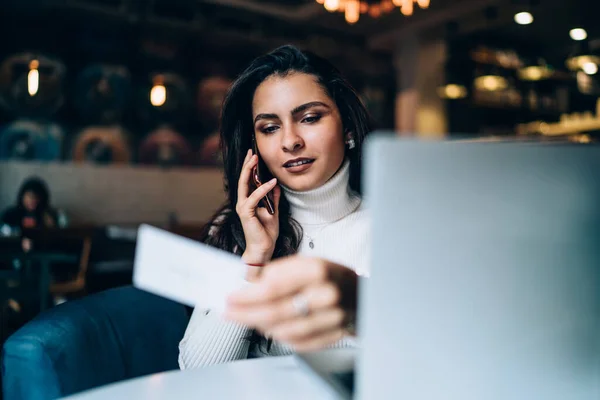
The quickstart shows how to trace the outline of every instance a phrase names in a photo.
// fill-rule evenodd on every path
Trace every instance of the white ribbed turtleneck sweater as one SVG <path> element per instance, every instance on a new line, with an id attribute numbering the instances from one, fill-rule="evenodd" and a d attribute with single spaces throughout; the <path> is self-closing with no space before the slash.
<path id="1" fill-rule="evenodd" d="M 325 185 L 307 192 L 297 192 L 284 187 L 284 194 L 289 202 L 292 216 L 302 227 L 304 233 L 299 250 L 299 254 L 323 258 L 351 268 L 361 275 L 368 274 L 368 240 L 370 232 L 366 211 L 361 206 L 361 198 L 349 189 L 349 164 L 347 160 L 340 169 Z M 183 339 L 179 345 L 179 364 L 181 369 L 194 368 L 248 358 L 249 352 L 254 356 L 268 356 L 287 355 L 293 352 L 292 348 L 281 343 L 274 342 L 268 354 L 263 346 L 250 349 L 250 343 L 247 339 L 252 331 L 246 327 L 223 320 L 218 314 L 197 307 L 193 313 Z M 341 340 L 335 347 L 349 345 L 352 341 Z"/>

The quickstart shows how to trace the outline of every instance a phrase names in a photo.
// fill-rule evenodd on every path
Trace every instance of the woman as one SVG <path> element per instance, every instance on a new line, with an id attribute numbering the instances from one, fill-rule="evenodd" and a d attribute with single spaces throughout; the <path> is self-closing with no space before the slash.
<path id="1" fill-rule="evenodd" d="M 290 46 L 285 46 L 255 60 L 233 84 L 224 102 L 222 114 L 221 135 L 228 202 L 207 228 L 203 239 L 205 243 L 238 254 L 248 266 L 247 279 L 255 283 L 232 296 L 224 318 L 205 309 L 195 309 L 180 347 L 180 368 L 190 368 L 251 357 L 289 354 L 293 351 L 311 350 L 327 346 L 345 346 L 353 341 L 344 339 L 351 334 L 356 306 L 357 275 L 367 273 L 368 221 L 360 199 L 361 145 L 371 126 L 367 111 L 352 87 L 330 63 L 323 59 Z M 261 173 L 268 172 L 270 180 L 262 176 L 264 184 L 254 191 L 250 190 L 252 170 L 259 164 Z M 272 215 L 261 205 L 261 198 L 272 193 L 275 211 Z M 260 158 L 251 152 L 255 140 Z"/>
<path id="2" fill-rule="evenodd" d="M 1 221 L 12 228 L 24 229 L 31 228 L 51 228 L 57 225 L 58 216 L 56 211 L 51 208 L 50 203 L 50 195 L 46 184 L 42 179 L 35 177 L 31 177 L 23 183 L 18 193 L 16 206 L 10 208 L 4 212 Z"/>

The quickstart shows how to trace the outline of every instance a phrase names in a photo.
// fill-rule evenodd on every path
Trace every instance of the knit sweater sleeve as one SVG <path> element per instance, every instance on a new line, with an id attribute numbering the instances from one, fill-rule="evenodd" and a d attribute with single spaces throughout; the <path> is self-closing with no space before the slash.
<path id="1" fill-rule="evenodd" d="M 250 335 L 250 330 L 246 327 L 224 320 L 219 314 L 206 309 L 195 308 L 183 338 L 179 344 L 179 365 L 181 369 L 190 369 L 248 358 L 249 341 L 245 339 Z"/>
<path id="2" fill-rule="evenodd" d="M 183 338 L 179 344 L 179 365 L 181 369 L 190 369 L 215 364 L 223 363 L 248 358 L 249 341 L 245 339 L 250 336 L 250 329 L 246 327 L 224 320 L 221 315 L 206 308 L 195 307 Z M 226 209 L 214 219 L 209 226 L 207 242 L 213 241 L 224 223 L 226 213 L 232 210 Z"/>

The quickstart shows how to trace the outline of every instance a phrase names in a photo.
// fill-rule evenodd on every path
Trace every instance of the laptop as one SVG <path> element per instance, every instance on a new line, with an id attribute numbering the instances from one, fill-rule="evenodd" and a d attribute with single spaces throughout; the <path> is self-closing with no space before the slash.
<path id="1" fill-rule="evenodd" d="M 366 145 L 364 178 L 366 203 L 372 214 L 371 276 L 361 282 L 358 329 L 361 344 L 355 360 L 348 349 L 343 363 L 330 362 L 337 350 L 298 355 L 301 365 L 340 398 L 436 400 L 494 400 L 498 399 L 591 400 L 600 398 L 600 148 L 592 145 L 502 143 L 418 142 L 383 133 L 372 136 Z"/>

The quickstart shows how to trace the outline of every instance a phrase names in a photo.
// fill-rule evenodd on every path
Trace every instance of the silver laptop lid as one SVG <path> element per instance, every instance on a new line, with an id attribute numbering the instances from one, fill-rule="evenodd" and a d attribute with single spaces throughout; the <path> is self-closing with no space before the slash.
<path id="1" fill-rule="evenodd" d="M 375 135 L 366 146 L 365 200 L 372 213 L 371 276 L 361 288 L 359 332 L 364 347 L 357 366 L 357 399 L 466 400 L 523 399 L 600 400 L 600 147 L 550 144 L 423 142 L 401 140 L 396 137 Z"/>

